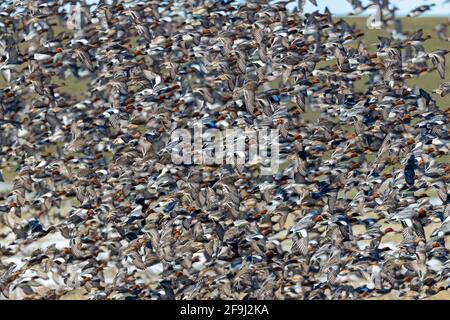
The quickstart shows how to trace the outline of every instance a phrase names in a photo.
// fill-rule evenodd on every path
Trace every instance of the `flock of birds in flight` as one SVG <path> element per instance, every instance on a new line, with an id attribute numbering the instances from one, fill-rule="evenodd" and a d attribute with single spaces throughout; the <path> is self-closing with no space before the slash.
<path id="1" fill-rule="evenodd" d="M 394 5 L 387 0 L 372 1 L 368 7 L 351 0 L 354 16 L 373 10 L 366 22 L 369 29 L 382 27 L 390 32 L 373 44 L 365 42 L 365 33 L 328 11 L 303 12 L 305 1 L 299 1 L 291 11 L 289 1 L 178 0 L 174 1 L 66 1 L 6 0 L 0 7 L 0 62 L 3 85 L 0 91 L 0 182 L 11 187 L 0 195 L 0 298 L 57 299 L 78 291 L 87 299 L 360 299 L 392 294 L 423 299 L 449 289 L 450 257 L 445 241 L 450 230 L 448 181 L 450 177 L 448 119 L 450 104 L 439 106 L 434 97 L 450 94 L 450 83 L 445 81 L 447 49 L 426 52 L 424 45 L 432 37 L 421 30 L 404 31 Z M 190 128 L 195 121 L 218 129 L 271 127 L 280 131 L 280 155 L 285 166 L 271 176 L 260 175 L 258 165 L 173 165 L 169 154 L 177 145 L 169 140 L 172 131 L 179 128 Z M 437 73 L 443 82 L 433 92 L 407 85 L 407 80 L 430 73 Z M 436 37 L 448 43 L 448 22 L 436 25 Z M 415 17 L 432 8 L 430 3 L 410 11 L 409 16 Z M 72 85 L 85 84 L 82 94 L 70 91 Z M 15 172 L 8 185 L 6 172 Z M 358 81 L 366 83 L 364 89 L 357 88 Z M 318 117 L 310 120 L 311 109 Z"/>

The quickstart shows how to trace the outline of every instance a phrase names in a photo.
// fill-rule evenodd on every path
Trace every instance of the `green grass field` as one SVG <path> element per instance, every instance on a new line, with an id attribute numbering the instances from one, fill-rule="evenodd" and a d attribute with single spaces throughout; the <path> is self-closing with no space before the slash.
<path id="1" fill-rule="evenodd" d="M 404 17 L 402 21 L 403 32 L 413 33 L 419 29 L 423 29 L 424 37 L 429 35 L 433 38 L 425 41 L 424 46 L 427 53 L 438 49 L 445 49 L 450 50 L 450 41 L 441 41 L 437 38 L 435 30 L 435 25 L 448 21 L 448 17 L 430 17 L 412 18 Z M 364 40 L 367 47 L 372 52 L 376 50 L 376 46 L 372 45 L 379 42 L 377 36 L 388 36 L 392 27 L 388 26 L 386 29 L 374 30 L 367 29 L 365 18 L 347 17 L 342 18 L 351 25 L 355 25 L 360 30 L 364 33 Z M 431 91 L 439 87 L 440 83 L 445 82 L 450 80 L 450 65 L 449 56 L 447 56 L 446 73 L 446 77 L 443 81 L 436 71 L 429 73 L 417 78 L 408 79 L 407 84 L 423 88 L 431 94 Z M 444 108 L 450 107 L 450 97 L 448 96 L 443 98 L 436 94 L 432 94 L 440 108 Z"/>
<path id="2" fill-rule="evenodd" d="M 436 24 L 448 21 L 446 17 L 406 18 L 402 18 L 403 30 L 412 33 L 420 29 L 424 30 L 424 36 L 429 35 L 433 37 L 425 42 L 425 48 L 428 53 L 437 49 L 450 49 L 450 42 L 441 41 L 437 39 L 435 29 Z M 341 17 L 351 25 L 355 25 L 358 29 L 364 33 L 363 38 L 368 49 L 373 52 L 377 48 L 374 44 L 378 43 L 378 36 L 388 36 L 392 27 L 390 26 L 384 29 L 378 30 L 371 30 L 366 27 L 366 18 L 358 17 Z M 54 81 L 58 87 L 55 91 L 69 93 L 78 99 L 86 98 L 88 90 L 87 85 L 90 79 L 80 79 L 70 76 L 64 80 L 64 83 L 60 81 Z M 418 78 L 408 79 L 407 83 L 412 86 L 418 86 L 430 92 L 438 87 L 439 84 L 450 79 L 450 61 L 446 67 L 446 79 L 442 81 L 436 71 L 424 75 Z M 443 98 L 434 93 L 434 97 L 438 103 L 439 107 L 443 108 L 450 107 L 450 99 L 448 96 Z M 364 80 L 359 80 L 356 85 L 356 90 L 365 90 Z M 54 30 L 55 34 L 64 31 L 70 31 L 64 27 L 55 25 Z M 19 45 L 19 50 L 24 54 L 29 42 L 26 42 Z M 6 83 L 2 77 L 0 77 L 0 87 L 4 87 Z M 26 65 L 26 63 L 18 67 L 18 70 L 22 70 Z M 135 44 L 135 41 L 130 41 L 131 44 Z M 350 45 L 355 46 L 356 42 Z M 342 18 L 336 18 L 337 21 Z"/>

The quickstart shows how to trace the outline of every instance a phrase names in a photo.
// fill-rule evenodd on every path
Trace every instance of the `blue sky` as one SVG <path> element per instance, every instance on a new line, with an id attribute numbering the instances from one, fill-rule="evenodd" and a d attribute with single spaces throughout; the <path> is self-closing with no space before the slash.
<path id="1" fill-rule="evenodd" d="M 446 0 L 438 0 L 434 1 L 430 0 L 392 0 L 389 2 L 398 7 L 397 14 L 401 16 L 406 15 L 408 12 L 417 7 L 424 4 L 437 4 L 432 9 L 432 10 L 424 14 L 424 16 L 445 16 L 450 17 L 450 2 L 443 4 Z M 319 7 L 315 7 L 307 0 L 307 4 L 305 8 L 305 12 L 310 12 L 318 9 L 322 13 L 326 5 L 334 15 L 345 15 L 350 12 L 351 12 L 352 8 L 350 4 L 347 0 L 316 0 Z M 370 1 L 366 0 L 362 0 L 363 5 L 367 5 Z M 368 14 L 367 10 L 364 14 Z"/>
<path id="2" fill-rule="evenodd" d="M 423 16 L 445 16 L 450 17 L 450 0 L 442 0 L 390 0 L 390 4 L 394 5 L 398 8 L 397 15 L 402 16 L 406 15 L 408 12 L 417 7 L 424 4 L 436 4 L 431 10 L 423 14 Z M 348 0 L 316 0 L 318 5 L 317 8 L 307 0 L 306 3 L 305 11 L 310 12 L 318 10 L 322 13 L 326 6 L 329 8 L 333 15 L 346 15 L 353 10 Z M 297 1 L 293 1 L 287 8 L 295 8 Z M 98 2 L 98 0 L 86 0 L 89 4 Z M 362 0 L 363 5 L 366 5 L 372 1 L 366 0 Z M 362 16 L 367 15 L 371 12 L 365 11 Z"/>

